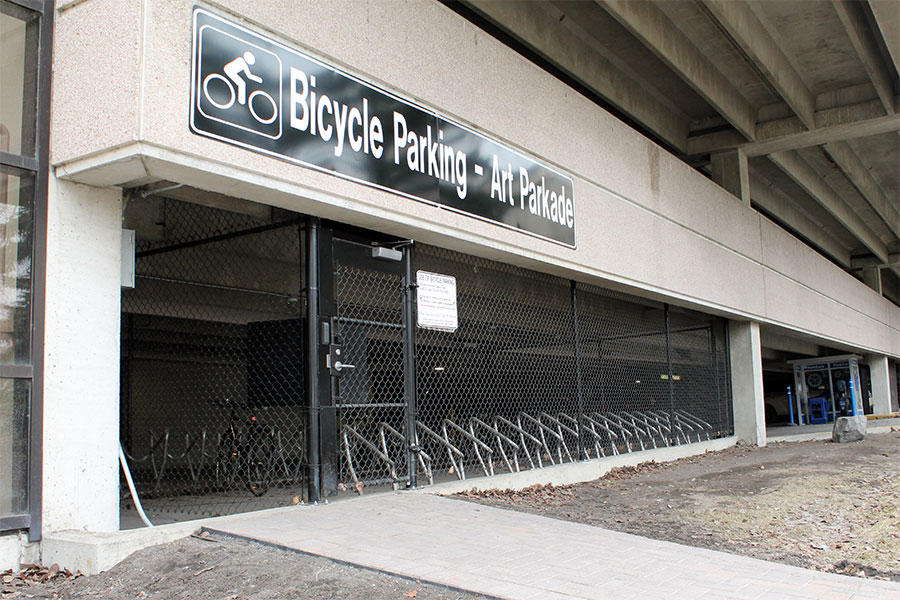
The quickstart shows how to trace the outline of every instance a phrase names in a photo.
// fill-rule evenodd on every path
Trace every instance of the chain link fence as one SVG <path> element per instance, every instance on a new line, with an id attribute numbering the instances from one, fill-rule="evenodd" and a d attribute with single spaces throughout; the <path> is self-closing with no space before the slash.
<path id="1" fill-rule="evenodd" d="M 286 504 L 302 493 L 305 457 L 305 410 L 301 262 L 303 230 L 295 215 L 274 210 L 251 216 L 168 199 L 153 198 L 135 201 L 135 210 L 145 210 L 151 202 L 155 218 L 138 231 L 135 287 L 122 294 L 121 439 L 138 491 L 149 515 L 162 520 L 215 515 Z"/>
<path id="2" fill-rule="evenodd" d="M 577 426 L 569 420 L 578 413 L 574 373 L 575 363 L 569 281 L 555 277 L 428 246 L 416 248 L 416 268 L 456 277 L 459 327 L 454 333 L 419 328 L 416 341 L 418 392 L 418 443 L 432 460 L 431 472 L 424 475 L 432 478 L 435 472 L 458 477 L 493 474 L 502 470 L 517 470 L 573 459 L 577 445 L 571 435 Z"/>
<path id="3" fill-rule="evenodd" d="M 337 486 L 325 494 L 407 486 L 412 473 L 420 484 L 527 469 L 721 437 L 732 432 L 725 320 L 514 266 L 417 243 L 411 268 L 455 277 L 459 327 L 454 331 L 417 328 L 405 304 L 404 263 L 373 260 L 371 244 L 334 238 L 328 288 L 322 290 L 332 314 L 322 316 L 331 376 L 325 378 L 336 417 L 321 430 L 324 465 L 333 465 Z M 245 511 L 299 502 L 306 491 L 308 402 L 305 381 L 304 227 L 298 215 L 274 209 L 232 212 L 170 199 L 154 198 L 150 223 L 144 218 L 138 230 L 135 289 L 122 291 L 121 438 L 139 493 L 150 515 L 164 521 Z M 146 215 L 149 201 L 144 198 L 128 209 Z M 405 331 L 415 326 L 414 363 Z M 408 411 L 413 384 L 416 398 L 414 415 Z"/>
<path id="4" fill-rule="evenodd" d="M 388 416 L 387 404 L 367 406 L 365 425 L 342 431 L 341 490 L 388 483 L 403 485 L 407 460 L 414 460 L 420 482 L 493 474 L 718 438 L 732 433 L 725 323 L 719 319 L 517 267 L 419 244 L 415 254 L 415 269 L 454 276 L 457 288 L 458 328 L 453 332 L 416 328 L 415 347 L 416 409 L 413 436 L 404 425 L 403 378 L 411 376 L 402 372 L 401 313 L 402 281 L 398 275 L 384 282 L 383 288 L 356 287 L 355 318 L 383 322 L 367 324 L 369 350 L 356 349 L 351 355 L 382 363 L 391 355 L 392 393 L 382 396 L 395 412 Z M 390 328 L 392 341 L 372 348 L 373 340 L 390 336 L 378 328 Z M 384 298 L 392 298 L 392 318 L 384 315 Z M 368 297 L 379 299 L 379 306 L 364 307 Z M 368 368 L 369 387 L 375 387 L 374 370 Z M 355 370 L 352 382 L 367 375 Z M 362 282 L 366 277 L 356 272 L 352 280 Z M 367 465 L 363 475 L 353 465 Z"/>

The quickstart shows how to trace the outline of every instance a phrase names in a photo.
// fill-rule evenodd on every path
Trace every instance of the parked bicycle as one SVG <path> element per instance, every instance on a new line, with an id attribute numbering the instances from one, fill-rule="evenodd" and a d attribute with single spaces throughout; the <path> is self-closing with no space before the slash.
<path id="1" fill-rule="evenodd" d="M 227 398 L 215 404 L 230 411 L 228 424 L 219 437 L 215 468 L 216 483 L 219 488 L 230 489 L 240 482 L 256 497 L 264 495 L 275 481 L 280 455 L 277 428 L 264 426 L 248 405 Z M 242 419 L 239 412 L 246 412 L 246 417 Z"/>

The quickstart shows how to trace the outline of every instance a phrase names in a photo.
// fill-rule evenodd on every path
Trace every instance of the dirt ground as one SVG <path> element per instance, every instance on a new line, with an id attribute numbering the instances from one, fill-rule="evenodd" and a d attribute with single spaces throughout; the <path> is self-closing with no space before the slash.
<path id="1" fill-rule="evenodd" d="M 73 577 L 64 573 L 52 575 L 45 569 L 41 571 L 33 569 L 25 581 L 9 572 L 0 577 L 0 599 L 15 598 L 118 600 L 321 600 L 337 598 L 344 600 L 408 599 L 425 600 L 477 600 L 485 597 L 338 563 L 327 559 L 290 552 L 251 542 L 206 533 L 175 542 L 146 549 L 136 553 L 109 571 L 90 577 Z"/>
<path id="2" fill-rule="evenodd" d="M 600 480 L 571 486 L 536 486 L 519 492 L 497 491 L 459 494 L 463 499 L 659 539 L 731 552 L 818 570 L 900 581 L 900 431 L 869 435 L 864 441 L 846 444 L 818 441 L 798 443 L 770 443 L 766 448 L 739 447 L 663 464 L 649 463 L 613 471 Z"/>

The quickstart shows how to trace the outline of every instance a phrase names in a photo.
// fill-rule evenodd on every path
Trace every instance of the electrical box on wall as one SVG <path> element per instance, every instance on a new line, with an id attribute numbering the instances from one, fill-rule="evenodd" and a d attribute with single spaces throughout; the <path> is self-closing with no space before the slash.
<path id="1" fill-rule="evenodd" d="M 121 287 L 130 289 L 135 287 L 135 249 L 136 239 L 134 230 L 123 229 L 121 237 Z"/>

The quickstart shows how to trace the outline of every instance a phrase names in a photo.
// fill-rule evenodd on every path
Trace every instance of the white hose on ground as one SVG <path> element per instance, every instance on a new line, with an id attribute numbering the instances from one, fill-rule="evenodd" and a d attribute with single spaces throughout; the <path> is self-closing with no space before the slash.
<path id="1" fill-rule="evenodd" d="M 120 442 L 119 449 L 119 460 L 128 485 L 133 502 L 138 513 L 141 519 L 147 527 L 154 527 L 146 515 L 143 509 L 134 485 L 128 465 Z"/>

